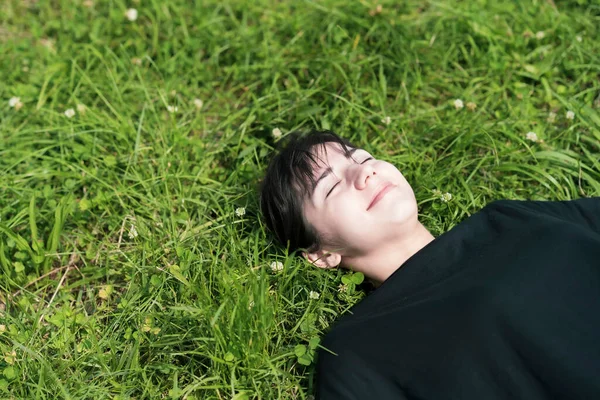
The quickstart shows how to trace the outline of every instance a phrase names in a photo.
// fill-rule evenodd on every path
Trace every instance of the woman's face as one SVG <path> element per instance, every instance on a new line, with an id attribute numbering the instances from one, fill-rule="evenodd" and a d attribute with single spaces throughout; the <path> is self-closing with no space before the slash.
<path id="1" fill-rule="evenodd" d="M 388 162 L 375 159 L 364 149 L 352 149 L 350 154 L 345 155 L 341 146 L 336 143 L 325 143 L 326 153 L 319 145 L 317 153 L 319 162 L 314 171 L 316 184 L 311 193 L 307 193 L 303 203 L 305 220 L 323 237 L 323 248 L 332 252 L 337 252 L 344 256 L 358 256 L 376 250 L 381 244 L 399 234 L 404 226 L 413 226 L 417 218 L 417 204 L 412 188 L 397 168 Z"/>

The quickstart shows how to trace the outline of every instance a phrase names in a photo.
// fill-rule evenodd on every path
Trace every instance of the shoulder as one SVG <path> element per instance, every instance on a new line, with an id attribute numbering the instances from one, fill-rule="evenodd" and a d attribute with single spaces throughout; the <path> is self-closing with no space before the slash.
<path id="1" fill-rule="evenodd" d="M 572 200 L 496 200 L 491 202 L 482 209 L 482 211 L 487 210 L 501 211 L 504 210 L 510 210 L 554 217 L 562 219 L 574 217 L 579 217 L 583 214 L 591 212 L 594 213 L 600 211 L 600 197 L 593 197 L 589 198 L 583 198 Z"/>
<path id="2" fill-rule="evenodd" d="M 348 375 L 349 369 L 363 368 L 366 361 L 364 354 L 368 353 L 366 336 L 370 334 L 368 325 L 357 323 L 355 315 L 347 314 L 339 320 L 327 334 L 322 339 L 319 347 L 318 356 L 318 366 L 320 370 L 328 371 L 335 370 L 347 370 L 343 375 Z"/>
<path id="3" fill-rule="evenodd" d="M 332 335 L 327 335 L 323 342 L 323 347 L 327 349 L 320 349 L 317 364 L 317 399 L 322 400 L 352 400 L 367 399 L 371 398 L 381 400 L 402 400 L 406 399 L 403 387 L 393 376 L 394 371 L 385 368 L 381 361 L 377 362 L 365 347 L 360 346 L 361 340 L 353 338 L 348 340 Z M 366 346 L 368 343 L 361 343 Z"/>

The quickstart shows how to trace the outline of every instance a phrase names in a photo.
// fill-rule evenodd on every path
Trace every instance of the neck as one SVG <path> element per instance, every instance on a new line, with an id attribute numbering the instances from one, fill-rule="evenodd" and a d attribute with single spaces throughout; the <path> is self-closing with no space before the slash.
<path id="1" fill-rule="evenodd" d="M 412 256 L 436 238 L 419 222 L 412 228 L 409 234 L 404 234 L 400 235 L 394 240 L 387 241 L 375 251 L 371 251 L 367 254 L 363 254 L 354 256 L 347 256 L 342 259 L 342 264 L 347 267 L 355 271 L 360 271 L 368 277 L 375 281 L 377 285 L 381 284 L 408 260 Z"/>

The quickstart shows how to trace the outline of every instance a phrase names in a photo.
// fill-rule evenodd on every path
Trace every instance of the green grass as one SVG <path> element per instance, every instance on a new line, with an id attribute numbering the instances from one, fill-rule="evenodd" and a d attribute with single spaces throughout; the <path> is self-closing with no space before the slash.
<path id="1" fill-rule="evenodd" d="M 414 188 L 424 224 L 437 236 L 496 198 L 566 200 L 600 194 L 600 5 L 594 1 L 383 1 L 380 14 L 376 2 L 339 0 L 273 1 L 158 1 L 94 1 L 91 8 L 77 0 L 4 1 L 0 18 L 0 239 L 0 398 L 78 399 L 85 398 L 308 399 L 313 394 L 316 339 L 366 293 L 352 282 L 344 271 L 322 271 L 289 256 L 273 242 L 260 219 L 256 189 L 276 143 L 271 130 L 330 128 L 399 167 Z M 476 103 L 475 110 L 454 108 L 454 99 Z M 132 23 L 123 16 L 129 6 L 138 9 L 139 18 Z M 12 96 L 20 97 L 21 109 L 8 106 Z M 270 264 L 278 261 L 284 263 L 283 271 L 271 271 Z M 527 132 L 535 132 L 543 142 L 528 141 Z M 71 119 L 63 114 L 71 107 L 77 112 Z M 443 193 L 453 194 L 450 202 L 439 200 Z M 200 110 L 193 104 L 196 97 L 204 102 Z"/>

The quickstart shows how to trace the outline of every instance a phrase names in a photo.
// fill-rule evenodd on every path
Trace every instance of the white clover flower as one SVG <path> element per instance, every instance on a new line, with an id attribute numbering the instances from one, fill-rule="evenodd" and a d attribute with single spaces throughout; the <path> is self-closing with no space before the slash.
<path id="1" fill-rule="evenodd" d="M 278 128 L 274 128 L 272 131 L 272 135 L 275 139 L 279 139 L 282 135 L 282 133 L 280 129 Z"/>
<path id="2" fill-rule="evenodd" d="M 4 325 L 0 325 L 0 334 L 6 331 L 6 326 Z"/>
<path id="3" fill-rule="evenodd" d="M 284 267 L 283 265 L 284 264 L 279 261 L 275 261 L 270 264 L 270 268 L 273 272 L 282 271 Z"/>
<path id="4" fill-rule="evenodd" d="M 16 359 L 16 351 L 14 350 L 10 352 L 6 352 L 4 355 L 4 359 L 7 364 L 12 365 L 15 363 Z"/>
<path id="5" fill-rule="evenodd" d="M 203 106 L 203 101 L 201 99 L 197 98 L 195 98 L 193 102 L 196 108 L 196 109 L 200 110 Z"/>
<path id="6" fill-rule="evenodd" d="M 168 106 L 167 107 L 168 112 L 173 113 L 178 112 L 178 108 L 179 107 L 170 105 Z"/>
<path id="7" fill-rule="evenodd" d="M 64 113 L 64 115 L 68 118 L 72 118 L 75 114 L 75 110 L 71 108 L 68 108 Z"/>
<path id="8" fill-rule="evenodd" d="M 380 14 L 382 12 L 383 8 L 381 4 L 378 4 L 375 9 L 369 11 L 369 15 L 374 16 Z"/>
<path id="9" fill-rule="evenodd" d="M 9 107 L 14 107 L 20 102 L 20 98 L 18 97 L 13 97 L 9 99 Z"/>
<path id="10" fill-rule="evenodd" d="M 576 36 L 576 40 L 579 42 L 583 42 L 581 41 L 583 40 L 581 36 Z"/>
<path id="11" fill-rule="evenodd" d="M 534 142 L 538 142 L 539 140 L 539 139 L 536 133 L 531 131 L 526 134 L 526 139 L 531 141 Z"/>
<path id="12" fill-rule="evenodd" d="M 138 12 L 136 9 L 132 8 L 129 8 L 125 13 L 126 18 L 130 21 L 132 21 L 132 22 L 136 20 L 138 16 Z"/>
<path id="13" fill-rule="evenodd" d="M 466 106 L 470 111 L 474 111 L 477 107 L 476 103 L 472 102 L 468 102 L 466 105 Z"/>
<path id="14" fill-rule="evenodd" d="M 20 101 L 16 103 L 14 107 L 16 111 L 20 110 L 23 106 L 23 103 Z"/>
<path id="15" fill-rule="evenodd" d="M 450 193 L 446 193 L 442 195 L 441 196 L 440 200 L 445 203 L 446 203 L 452 200 L 452 195 Z"/>
<path id="16" fill-rule="evenodd" d="M 309 298 L 312 299 L 319 299 L 320 295 L 319 293 L 314 291 L 310 291 L 309 294 Z"/>
<path id="17" fill-rule="evenodd" d="M 461 99 L 457 99 L 454 101 L 454 105 L 457 110 L 462 109 L 464 106 L 464 104 L 462 100 Z"/>
<path id="18" fill-rule="evenodd" d="M 573 120 L 575 116 L 575 113 L 572 111 L 568 111 L 566 114 L 566 118 L 569 120 Z"/>
<path id="19" fill-rule="evenodd" d="M 131 59 L 131 63 L 137 66 L 140 66 L 142 63 L 142 59 L 138 57 L 134 57 Z"/>
<path id="20" fill-rule="evenodd" d="M 551 123 L 555 122 L 556 116 L 557 116 L 556 113 L 555 113 L 551 111 L 552 112 L 549 112 L 547 120 L 550 124 Z"/>
<path id="21" fill-rule="evenodd" d="M 342 293 L 347 291 L 348 290 L 348 286 L 345 284 L 340 284 L 338 287 L 338 292 Z"/>
<path id="22" fill-rule="evenodd" d="M 87 108 L 85 105 L 80 103 L 81 104 L 77 104 L 76 108 L 77 110 L 80 114 L 84 114 L 86 112 Z"/>
<path id="23" fill-rule="evenodd" d="M 129 238 L 132 239 L 136 238 L 138 235 L 138 233 L 136 227 L 132 224 L 131 224 L 128 235 Z"/>
<path id="24" fill-rule="evenodd" d="M 244 216 L 246 211 L 244 207 L 240 207 L 235 210 L 235 214 L 239 217 L 240 217 Z"/>
<path id="25" fill-rule="evenodd" d="M 38 42 L 44 47 L 45 47 L 52 52 L 55 52 L 55 42 L 53 39 L 43 38 Z"/>
<path id="26" fill-rule="evenodd" d="M 538 31 L 536 34 L 536 38 L 539 40 L 543 39 L 545 36 L 545 32 L 543 31 Z"/>
<path id="27" fill-rule="evenodd" d="M 386 125 L 390 125 L 391 121 L 391 118 L 388 116 L 387 116 L 380 121 Z"/>

